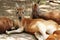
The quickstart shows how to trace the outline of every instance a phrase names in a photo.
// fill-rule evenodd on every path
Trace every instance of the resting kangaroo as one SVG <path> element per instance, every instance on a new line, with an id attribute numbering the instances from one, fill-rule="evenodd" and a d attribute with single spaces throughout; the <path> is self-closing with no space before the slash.
<path id="1" fill-rule="evenodd" d="M 35 4 L 34 3 L 32 10 L 32 18 L 34 19 L 41 18 L 47 20 L 53 20 L 59 24 L 60 24 L 60 11 L 58 10 L 52 10 L 46 13 L 41 13 L 41 11 L 39 11 L 39 5 Z"/>
<path id="2" fill-rule="evenodd" d="M 49 34 L 53 34 L 54 31 L 58 30 L 59 26 L 57 23 L 51 20 L 38 19 L 33 19 L 25 17 L 22 17 L 21 21 L 20 22 L 16 21 L 19 25 L 19 28 L 16 30 L 10 31 L 6 31 L 8 34 L 16 32 L 20 33 L 21 32 L 25 31 L 29 33 L 34 34 L 38 40 L 44 40 L 42 39 L 46 40 L 49 35 Z M 47 35 L 47 33 L 48 33 L 48 34 Z M 40 36 L 39 37 L 39 35 L 40 35 Z"/>

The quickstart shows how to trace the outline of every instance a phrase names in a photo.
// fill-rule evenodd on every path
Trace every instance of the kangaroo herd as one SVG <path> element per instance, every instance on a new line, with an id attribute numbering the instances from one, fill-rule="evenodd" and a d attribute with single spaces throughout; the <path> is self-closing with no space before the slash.
<path id="1" fill-rule="evenodd" d="M 0 17 L 0 33 L 5 33 L 9 35 L 9 34 L 14 33 L 20 33 L 25 31 L 25 32 L 35 35 L 35 36 L 37 39 L 38 40 L 60 40 L 60 11 L 56 10 L 50 11 L 46 13 L 43 14 L 39 12 L 39 9 L 37 4 L 34 4 L 32 9 L 32 13 L 30 17 L 29 18 L 24 16 L 23 9 L 21 8 L 19 8 L 18 13 L 20 16 L 16 16 L 20 18 L 17 20 L 13 20 L 9 18 L 5 17 Z"/>

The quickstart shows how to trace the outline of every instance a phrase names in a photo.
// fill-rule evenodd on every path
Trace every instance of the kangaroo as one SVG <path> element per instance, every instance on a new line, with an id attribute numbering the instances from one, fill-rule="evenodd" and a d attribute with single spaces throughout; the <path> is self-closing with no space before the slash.
<path id="1" fill-rule="evenodd" d="M 17 30 L 7 31 L 6 30 L 7 34 L 14 33 L 15 32 L 20 33 L 24 31 L 35 35 L 35 37 L 39 40 L 46 40 L 51 33 L 52 35 L 54 31 L 58 30 L 59 26 L 55 21 L 51 20 L 38 19 L 32 19 L 29 17 L 23 16 L 21 20 L 19 19 L 20 20 L 15 22 L 18 22 L 15 24 L 18 24 L 19 28 Z M 23 14 L 23 13 L 22 12 L 22 14 Z"/>
<path id="2" fill-rule="evenodd" d="M 35 4 L 34 3 L 32 10 L 32 18 L 34 19 L 41 18 L 47 20 L 52 20 L 58 23 L 59 25 L 60 23 L 60 11 L 58 10 L 52 10 L 45 13 L 41 13 L 41 11 L 39 11 L 39 5 Z"/>

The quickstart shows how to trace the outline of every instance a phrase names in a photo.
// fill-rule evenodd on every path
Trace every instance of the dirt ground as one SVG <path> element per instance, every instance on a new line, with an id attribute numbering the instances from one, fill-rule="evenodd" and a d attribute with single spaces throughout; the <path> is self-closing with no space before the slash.
<path id="1" fill-rule="evenodd" d="M 19 34 L 9 34 L 11 35 L 1 34 L 0 36 L 0 40 L 36 40 L 35 37 L 29 34 L 23 33 Z"/>

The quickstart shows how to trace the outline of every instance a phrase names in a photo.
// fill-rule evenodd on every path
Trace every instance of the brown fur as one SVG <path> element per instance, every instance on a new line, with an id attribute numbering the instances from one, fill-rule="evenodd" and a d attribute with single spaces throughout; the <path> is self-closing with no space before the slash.
<path id="1" fill-rule="evenodd" d="M 60 30 L 55 31 L 52 35 L 51 35 L 46 39 L 48 40 L 60 40 Z"/>
<path id="2" fill-rule="evenodd" d="M 17 8 L 18 11 L 22 11 L 24 9 L 20 7 L 21 8 Z"/>
<path id="3" fill-rule="evenodd" d="M 59 24 L 60 24 L 60 12 L 55 10 L 49 12 L 45 14 L 44 14 L 42 18 L 46 19 L 48 19 L 46 20 L 51 19 L 55 21 Z"/>
<path id="4" fill-rule="evenodd" d="M 25 31 L 26 31 L 30 33 L 34 33 L 34 32 L 38 30 L 35 28 L 32 29 L 31 27 L 34 23 L 35 25 L 35 21 L 31 19 L 27 18 L 29 19 L 24 18 L 22 21 L 23 27 L 24 25 Z"/>
<path id="5" fill-rule="evenodd" d="M 13 25 L 13 21 L 8 18 L 4 17 L 0 17 L 0 33 L 2 33 L 7 32 L 5 31 L 10 29 L 11 29 L 11 28 Z"/>
<path id="6" fill-rule="evenodd" d="M 33 19 L 38 18 L 39 18 L 38 6 L 37 4 L 34 4 L 32 8 L 32 15 L 31 15 Z"/>

